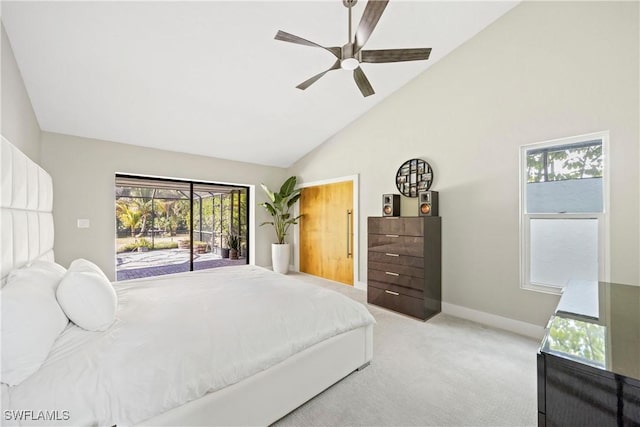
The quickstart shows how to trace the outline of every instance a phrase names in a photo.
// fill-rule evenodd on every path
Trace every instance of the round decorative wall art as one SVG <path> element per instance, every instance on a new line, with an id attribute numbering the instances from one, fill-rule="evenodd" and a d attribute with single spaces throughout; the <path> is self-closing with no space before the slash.
<path id="1" fill-rule="evenodd" d="M 419 159 L 411 159 L 402 164 L 398 170 L 396 176 L 396 185 L 401 194 L 408 197 L 418 197 L 418 193 L 429 190 L 431 186 L 433 178 L 433 172 L 431 167 L 426 161 Z"/>

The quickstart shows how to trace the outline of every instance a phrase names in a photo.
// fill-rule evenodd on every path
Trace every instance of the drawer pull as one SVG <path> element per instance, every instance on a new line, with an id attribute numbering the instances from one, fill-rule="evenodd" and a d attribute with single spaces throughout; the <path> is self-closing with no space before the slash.
<path id="1" fill-rule="evenodd" d="M 385 253 L 386 256 L 397 257 L 399 257 L 399 254 L 389 253 Z"/>
<path id="2" fill-rule="evenodd" d="M 400 275 L 397 273 L 385 271 L 385 274 L 393 276 L 397 276 L 396 277 Z"/>
<path id="3" fill-rule="evenodd" d="M 399 293 L 388 290 L 385 290 L 386 293 L 396 296 L 399 296 Z"/>
<path id="4" fill-rule="evenodd" d="M 398 237 L 400 236 L 396 234 L 386 234 L 385 237 L 399 238 Z"/>

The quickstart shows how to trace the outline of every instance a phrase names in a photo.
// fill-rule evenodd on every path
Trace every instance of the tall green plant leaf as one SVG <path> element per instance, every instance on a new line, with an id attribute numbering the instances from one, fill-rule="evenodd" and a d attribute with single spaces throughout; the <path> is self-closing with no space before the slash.
<path id="1" fill-rule="evenodd" d="M 270 215 L 275 216 L 277 213 L 277 211 L 275 207 L 271 204 L 267 202 L 261 204 L 269 213 Z"/>
<path id="2" fill-rule="evenodd" d="M 293 191 L 295 187 L 297 179 L 295 176 L 292 176 L 286 180 L 282 185 L 280 189 L 280 194 L 285 198 L 289 197 Z"/>
<path id="3" fill-rule="evenodd" d="M 298 193 L 297 193 L 290 198 L 287 203 L 287 205 L 289 208 L 293 206 L 299 199 L 301 196 L 301 194 L 298 190 Z"/>
<path id="4" fill-rule="evenodd" d="M 265 184 L 260 184 L 262 188 L 267 195 L 271 201 L 271 202 L 275 202 L 275 196 L 273 192 L 268 189 Z"/>
<path id="5" fill-rule="evenodd" d="M 297 224 L 297 220 L 300 216 L 296 218 L 291 218 L 290 209 L 300 197 L 300 190 L 295 190 L 296 180 L 296 176 L 291 176 L 283 183 L 278 192 L 272 192 L 263 183 L 261 186 L 271 201 L 271 202 L 260 203 L 273 218 L 273 222 L 265 222 L 261 225 L 269 224 L 273 225 L 278 244 L 284 243 L 289 227 L 294 224 Z"/>

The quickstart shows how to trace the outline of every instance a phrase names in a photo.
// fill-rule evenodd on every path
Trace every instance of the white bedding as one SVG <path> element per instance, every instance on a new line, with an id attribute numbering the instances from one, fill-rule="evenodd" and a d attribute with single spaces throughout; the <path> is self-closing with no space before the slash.
<path id="1" fill-rule="evenodd" d="M 105 332 L 90 332 L 71 325 L 60 336 L 47 360 L 38 372 L 16 387 L 3 388 L 3 424 L 7 424 L 6 410 L 32 410 L 34 419 L 39 411 L 59 411 L 58 418 L 64 418 L 67 410 L 69 419 L 56 423 L 78 425 L 131 425 L 237 382 L 278 363 L 298 352 L 335 335 L 373 323 L 373 318 L 364 306 L 340 294 L 254 266 L 238 266 L 116 283 L 119 302 L 116 322 Z M 49 420 L 38 423 L 26 422 L 21 424 L 56 425 Z"/>

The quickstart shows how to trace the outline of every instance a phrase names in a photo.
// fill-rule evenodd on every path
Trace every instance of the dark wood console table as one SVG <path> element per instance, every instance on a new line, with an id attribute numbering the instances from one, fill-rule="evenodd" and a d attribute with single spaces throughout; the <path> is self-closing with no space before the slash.
<path id="1" fill-rule="evenodd" d="M 567 287 L 561 299 L 555 314 L 549 322 L 538 355 L 538 426 L 640 426 L 640 287 L 600 282 L 573 281 Z"/>

